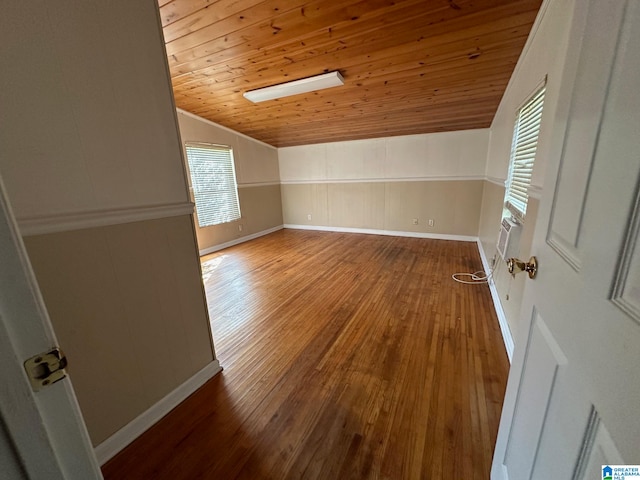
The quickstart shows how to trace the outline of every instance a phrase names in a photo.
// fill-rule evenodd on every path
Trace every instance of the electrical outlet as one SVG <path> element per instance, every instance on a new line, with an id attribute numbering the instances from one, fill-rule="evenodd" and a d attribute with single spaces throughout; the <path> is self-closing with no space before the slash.
<path id="1" fill-rule="evenodd" d="M 434 225 L 434 221 L 433 219 L 429 219 L 428 222 L 428 226 L 433 227 Z"/>
<path id="2" fill-rule="evenodd" d="M 243 225 L 241 224 L 239 226 L 238 224 L 238 229 L 241 233 L 243 229 Z"/>
<path id="3" fill-rule="evenodd" d="M 307 214 L 307 220 L 311 220 L 312 218 L 312 214 Z"/>
<path id="4" fill-rule="evenodd" d="M 417 218 L 413 218 L 412 220 L 412 224 L 414 225 L 418 225 L 418 223 L 419 223 Z"/>

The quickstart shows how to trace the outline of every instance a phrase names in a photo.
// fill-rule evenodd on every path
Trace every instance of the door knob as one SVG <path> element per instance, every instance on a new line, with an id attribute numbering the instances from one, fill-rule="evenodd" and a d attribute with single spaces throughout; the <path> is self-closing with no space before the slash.
<path id="1" fill-rule="evenodd" d="M 535 256 L 532 256 L 526 264 L 525 262 L 516 258 L 509 258 L 507 261 L 507 267 L 510 274 L 514 277 L 518 273 L 524 271 L 528 272 L 528 276 L 532 279 L 536 277 L 538 266 L 537 260 Z"/>

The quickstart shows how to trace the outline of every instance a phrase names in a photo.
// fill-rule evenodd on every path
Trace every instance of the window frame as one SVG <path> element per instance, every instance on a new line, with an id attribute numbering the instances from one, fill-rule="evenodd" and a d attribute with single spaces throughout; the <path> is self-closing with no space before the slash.
<path id="1" fill-rule="evenodd" d="M 204 228 L 240 220 L 242 217 L 240 205 L 233 147 L 226 145 L 189 141 L 184 142 L 185 158 L 189 175 L 189 187 L 192 199 L 195 204 L 195 215 L 199 228 Z M 190 154 L 195 149 L 228 153 L 226 165 L 220 165 L 225 175 L 224 181 L 218 183 L 226 184 L 227 188 L 220 188 L 215 194 L 215 189 L 211 189 L 211 180 L 205 189 L 201 180 L 195 172 L 198 166 Z M 233 203 L 226 205 L 226 211 L 231 213 L 231 217 L 226 217 L 218 211 L 213 210 L 221 201 Z M 232 198 L 226 200 L 219 197 L 220 193 L 228 195 Z M 216 161 L 213 156 L 207 160 Z"/>
<path id="2" fill-rule="evenodd" d="M 504 207 L 513 218 L 522 224 L 526 215 L 533 171 L 539 143 L 546 92 L 546 77 L 534 90 L 517 110 L 514 126 L 509 162 L 509 167 L 507 179 L 505 183 Z M 519 179 L 514 183 L 514 178 Z"/>

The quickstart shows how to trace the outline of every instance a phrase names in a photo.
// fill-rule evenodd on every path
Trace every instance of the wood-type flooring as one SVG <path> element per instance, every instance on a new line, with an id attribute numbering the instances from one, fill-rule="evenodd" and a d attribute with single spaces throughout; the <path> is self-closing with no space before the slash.
<path id="1" fill-rule="evenodd" d="M 461 285 L 450 279 L 453 272 L 474 272 L 482 269 L 476 243 L 356 234 L 283 230 L 202 258 L 202 266 L 216 352 L 224 371 L 216 376 L 102 468 L 106 480 L 179 479 L 312 479 L 459 480 L 488 479 L 509 365 L 487 285 Z"/>

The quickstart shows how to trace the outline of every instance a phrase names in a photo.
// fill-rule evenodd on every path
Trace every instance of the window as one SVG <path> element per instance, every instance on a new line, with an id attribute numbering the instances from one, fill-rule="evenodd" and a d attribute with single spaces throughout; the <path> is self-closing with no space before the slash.
<path id="1" fill-rule="evenodd" d="M 515 124 L 512 145 L 509 171 L 505 196 L 505 205 L 512 215 L 521 220 L 525 217 L 528 199 L 528 191 L 531 181 L 533 168 L 537 147 L 540 128 L 545 92 L 545 84 L 533 94 L 533 95 L 518 112 Z"/>
<path id="2" fill-rule="evenodd" d="M 186 152 L 196 207 L 198 223 L 200 227 L 210 226 L 237 220 L 241 218 L 237 189 L 232 149 L 228 147 L 215 145 L 194 143 L 186 143 Z"/>

